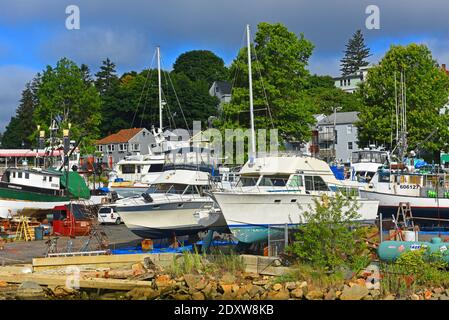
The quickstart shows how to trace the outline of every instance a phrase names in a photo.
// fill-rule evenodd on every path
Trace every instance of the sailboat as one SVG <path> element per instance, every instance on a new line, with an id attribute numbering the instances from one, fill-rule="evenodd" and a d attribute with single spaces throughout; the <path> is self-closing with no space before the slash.
<path id="1" fill-rule="evenodd" d="M 250 34 L 249 25 L 246 26 L 248 56 L 251 140 L 251 153 L 248 160 L 239 173 L 240 179 L 236 187 L 226 190 L 213 190 L 212 195 L 220 208 L 230 230 L 235 238 L 241 242 L 248 243 L 266 241 L 270 235 L 277 233 L 284 233 L 284 227 L 296 226 L 303 222 L 303 213 L 314 205 L 314 200 L 324 195 L 333 196 L 341 189 L 347 189 L 346 185 L 336 179 L 327 163 L 311 157 L 299 156 L 276 156 L 256 157 L 256 152 L 254 126 L 254 115 L 252 85 Z M 362 199 L 358 196 L 360 220 L 372 222 L 377 218 L 378 201 Z M 356 188 L 351 192 L 357 192 Z"/>

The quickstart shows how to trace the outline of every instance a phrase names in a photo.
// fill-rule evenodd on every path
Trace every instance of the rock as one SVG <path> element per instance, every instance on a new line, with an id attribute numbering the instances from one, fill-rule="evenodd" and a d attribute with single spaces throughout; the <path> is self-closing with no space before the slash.
<path id="1" fill-rule="evenodd" d="M 412 294 L 410 297 L 411 300 L 420 300 L 420 297 L 416 294 Z"/>
<path id="2" fill-rule="evenodd" d="M 379 297 L 381 293 L 380 290 L 381 289 L 375 289 L 370 291 L 371 296 L 373 296 L 373 298 Z"/>
<path id="3" fill-rule="evenodd" d="M 368 293 L 368 289 L 364 286 L 358 285 L 359 284 L 355 284 L 351 287 L 345 286 L 342 293 L 340 297 L 341 300 L 360 300 L 365 297 Z"/>
<path id="4" fill-rule="evenodd" d="M 49 286 L 49 288 L 53 293 L 55 297 L 59 298 L 68 296 L 73 295 L 77 293 L 77 291 L 71 288 L 70 288 L 63 286 L 58 286 L 51 288 Z"/>
<path id="5" fill-rule="evenodd" d="M 232 292 L 237 293 L 239 291 L 240 287 L 239 285 L 235 284 L 230 288 L 232 288 Z"/>
<path id="6" fill-rule="evenodd" d="M 336 298 L 339 299 L 341 297 L 342 291 L 338 290 L 334 293 L 336 294 Z"/>
<path id="7" fill-rule="evenodd" d="M 229 273 L 225 273 L 222 277 L 220 283 L 227 284 L 234 284 L 236 281 L 236 277 L 233 275 Z"/>
<path id="8" fill-rule="evenodd" d="M 323 292 L 322 292 L 318 290 L 310 290 L 306 295 L 306 299 L 309 300 L 319 300 L 323 298 Z"/>
<path id="9" fill-rule="evenodd" d="M 396 299 L 394 295 L 392 294 L 387 294 L 389 295 L 385 296 L 383 300 L 395 300 Z"/>
<path id="10" fill-rule="evenodd" d="M 287 300 L 290 298 L 290 294 L 288 290 L 281 290 L 279 291 L 272 291 L 268 292 L 266 299 L 271 300 Z"/>
<path id="11" fill-rule="evenodd" d="M 190 300 L 190 295 L 186 294 L 183 294 L 177 293 L 173 295 L 173 298 L 176 300 Z"/>
<path id="12" fill-rule="evenodd" d="M 220 284 L 220 288 L 222 289 L 223 293 L 224 294 L 228 294 L 232 293 L 232 286 L 234 285 L 230 284 Z"/>
<path id="13" fill-rule="evenodd" d="M 275 291 L 279 291 L 283 288 L 282 284 L 278 283 L 277 283 L 273 285 L 273 290 Z"/>
<path id="14" fill-rule="evenodd" d="M 175 286 L 176 285 L 176 281 L 172 279 L 171 278 L 169 275 L 161 275 L 157 277 L 156 276 L 155 283 L 158 289 L 165 291 L 169 290 L 170 288 Z"/>
<path id="15" fill-rule="evenodd" d="M 444 289 L 442 288 L 436 288 L 432 291 L 436 294 L 442 294 L 444 291 Z"/>
<path id="16" fill-rule="evenodd" d="M 8 283 L 4 281 L 0 281 L 0 287 L 7 287 L 8 285 Z"/>
<path id="17" fill-rule="evenodd" d="M 374 298 L 370 295 L 368 295 L 362 298 L 364 299 L 361 300 L 374 300 Z"/>
<path id="18" fill-rule="evenodd" d="M 361 278 L 357 279 L 355 282 L 355 284 L 358 284 L 359 286 L 366 287 L 366 280 Z"/>
<path id="19" fill-rule="evenodd" d="M 380 290 L 380 282 L 375 280 L 376 279 L 372 279 L 372 281 L 367 281 L 365 284 L 366 288 L 369 290 Z"/>
<path id="20" fill-rule="evenodd" d="M 295 282 L 286 282 L 285 284 L 285 288 L 288 290 L 292 290 L 296 289 L 297 286 Z"/>
<path id="21" fill-rule="evenodd" d="M 331 288 L 326 294 L 324 298 L 326 300 L 335 300 L 336 298 L 336 294 L 334 290 L 334 289 Z"/>
<path id="22" fill-rule="evenodd" d="M 160 292 L 159 290 L 155 290 L 151 288 L 134 288 L 126 294 L 126 297 L 130 298 L 134 300 L 142 300 L 142 299 L 146 300 L 150 300 L 154 299 L 159 296 L 160 296 Z"/>
<path id="23" fill-rule="evenodd" d="M 184 276 L 184 280 L 189 288 L 195 288 L 197 284 L 201 279 L 201 276 L 192 274 L 185 274 Z"/>
<path id="24" fill-rule="evenodd" d="M 432 296 L 432 292 L 428 290 L 426 290 L 424 294 L 425 301 L 426 300 L 430 300 L 430 299 Z"/>
<path id="25" fill-rule="evenodd" d="M 300 283 L 299 288 L 301 288 L 301 289 L 308 286 L 307 282 L 305 281 L 304 281 Z"/>
<path id="26" fill-rule="evenodd" d="M 449 296 L 445 295 L 440 295 L 439 300 L 449 300 Z"/>
<path id="27" fill-rule="evenodd" d="M 303 290 L 301 288 L 297 288 L 293 290 L 290 293 L 291 297 L 297 299 L 302 299 L 304 294 L 303 295 Z"/>
<path id="28" fill-rule="evenodd" d="M 262 287 L 255 285 L 253 285 L 250 290 L 249 292 L 248 292 L 251 297 L 255 297 L 257 294 L 261 294 L 264 290 L 263 291 Z"/>
<path id="29" fill-rule="evenodd" d="M 203 293 L 199 291 L 192 294 L 192 299 L 195 300 L 205 300 L 205 297 Z"/>
<path id="30" fill-rule="evenodd" d="M 41 300 L 45 298 L 45 293 L 43 289 L 40 285 L 35 282 L 30 281 L 26 281 L 21 284 L 17 290 L 16 295 L 17 298 L 23 300 Z"/>
<path id="31" fill-rule="evenodd" d="M 445 289 L 445 293 L 448 297 L 449 295 L 449 288 L 447 289 Z"/>

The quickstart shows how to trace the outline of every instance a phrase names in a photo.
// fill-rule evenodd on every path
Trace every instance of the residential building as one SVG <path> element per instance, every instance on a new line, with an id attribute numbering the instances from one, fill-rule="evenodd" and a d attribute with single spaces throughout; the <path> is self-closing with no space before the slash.
<path id="1" fill-rule="evenodd" d="M 359 150 L 358 141 L 358 133 L 355 124 L 359 119 L 358 116 L 358 112 L 337 112 L 323 118 L 318 122 L 316 127 L 315 138 L 317 141 L 318 149 L 315 144 L 314 152 L 318 151 L 318 156 L 327 161 L 337 161 L 343 163 L 350 162 L 352 152 Z"/>
<path id="2" fill-rule="evenodd" d="M 152 133 L 148 130 L 144 128 L 133 128 L 129 129 L 123 129 L 117 132 L 95 142 L 96 151 L 102 154 L 103 162 L 107 163 L 111 166 L 115 164 L 119 161 L 125 158 L 125 156 L 136 155 L 145 155 L 150 153 L 151 148 L 156 146 L 156 142 Z"/>
<path id="3" fill-rule="evenodd" d="M 231 95 L 232 87 L 230 83 L 225 81 L 214 81 L 210 89 L 209 90 L 209 94 L 218 98 L 220 101 L 219 107 L 221 108 L 222 107 L 223 103 L 227 103 L 231 101 Z"/>
<path id="4" fill-rule="evenodd" d="M 339 88 L 344 91 L 349 93 L 353 93 L 358 87 L 358 84 L 365 81 L 367 77 L 368 71 L 371 66 L 367 66 L 365 67 L 361 67 L 359 70 L 352 74 L 345 76 L 338 77 L 334 78 L 335 83 L 335 87 Z"/>

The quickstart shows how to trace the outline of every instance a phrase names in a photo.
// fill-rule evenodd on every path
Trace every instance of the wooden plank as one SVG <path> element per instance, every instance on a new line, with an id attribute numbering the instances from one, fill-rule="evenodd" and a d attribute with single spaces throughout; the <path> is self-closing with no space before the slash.
<path id="1" fill-rule="evenodd" d="M 89 278 L 81 278 L 79 281 L 79 288 L 104 289 L 115 290 L 122 291 L 120 290 L 128 291 L 134 288 L 148 288 L 152 287 L 152 283 L 148 281 L 125 280 L 119 279 Z M 0 281 L 4 281 L 10 283 L 21 283 L 27 281 L 32 281 L 44 286 L 65 286 L 68 278 L 67 276 L 38 274 L 37 273 L 25 274 L 17 274 L 0 272 Z"/>
<path id="2" fill-rule="evenodd" d="M 90 256 L 59 257 L 37 258 L 33 258 L 32 263 L 33 267 L 54 266 L 82 265 L 97 264 L 120 263 L 125 263 L 140 262 L 144 260 L 144 258 L 149 257 L 151 258 L 152 254 L 125 254 L 123 255 L 112 255 Z"/>

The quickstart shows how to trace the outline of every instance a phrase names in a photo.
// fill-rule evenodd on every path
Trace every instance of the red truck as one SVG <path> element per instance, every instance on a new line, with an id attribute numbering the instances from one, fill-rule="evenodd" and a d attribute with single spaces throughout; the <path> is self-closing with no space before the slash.
<path id="1" fill-rule="evenodd" d="M 93 221 L 92 217 L 90 217 L 86 210 L 84 206 L 76 204 L 69 204 L 67 205 L 57 206 L 53 208 L 52 212 L 53 216 L 52 226 L 54 235 L 69 236 L 73 237 L 78 236 L 83 236 L 88 235 L 92 227 Z"/>

